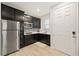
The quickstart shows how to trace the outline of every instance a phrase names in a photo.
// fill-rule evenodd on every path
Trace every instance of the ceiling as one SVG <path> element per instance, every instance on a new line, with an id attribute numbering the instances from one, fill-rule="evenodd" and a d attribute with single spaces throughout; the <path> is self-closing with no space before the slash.
<path id="1" fill-rule="evenodd" d="M 31 15 L 32 16 L 39 17 L 39 18 L 44 15 L 49 13 L 49 10 L 51 6 L 54 6 L 60 3 L 58 2 L 4 2 L 4 4 L 6 4 L 21 10 L 25 11 L 25 13 Z"/>

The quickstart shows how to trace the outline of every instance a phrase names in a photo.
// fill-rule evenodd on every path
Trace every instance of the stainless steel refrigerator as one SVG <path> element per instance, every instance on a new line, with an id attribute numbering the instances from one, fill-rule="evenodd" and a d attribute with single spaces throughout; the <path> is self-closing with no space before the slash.
<path id="1" fill-rule="evenodd" d="M 1 19 L 0 21 L 0 56 L 1 54 Z"/>
<path id="2" fill-rule="evenodd" d="M 6 55 L 16 51 L 19 50 L 19 46 L 20 34 L 19 35 L 20 30 L 20 26 L 19 22 L 7 20 L 2 20 L 2 41 L 1 45 L 2 51 L 1 50 L 2 54 L 2 55 Z"/>

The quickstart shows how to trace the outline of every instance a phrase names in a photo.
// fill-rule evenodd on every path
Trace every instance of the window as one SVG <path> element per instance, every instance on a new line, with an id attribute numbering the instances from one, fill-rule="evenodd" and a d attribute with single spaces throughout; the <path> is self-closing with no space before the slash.
<path id="1" fill-rule="evenodd" d="M 49 29 L 49 19 L 46 19 L 45 22 L 45 28 L 48 29 Z"/>

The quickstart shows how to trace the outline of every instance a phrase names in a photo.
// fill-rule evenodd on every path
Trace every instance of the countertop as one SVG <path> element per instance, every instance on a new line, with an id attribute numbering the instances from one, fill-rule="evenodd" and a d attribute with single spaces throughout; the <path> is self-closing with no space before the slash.
<path id="1" fill-rule="evenodd" d="M 40 32 L 28 32 L 30 33 L 26 33 L 25 35 L 29 35 L 38 34 L 45 34 L 50 35 L 50 33 L 46 33 Z"/>

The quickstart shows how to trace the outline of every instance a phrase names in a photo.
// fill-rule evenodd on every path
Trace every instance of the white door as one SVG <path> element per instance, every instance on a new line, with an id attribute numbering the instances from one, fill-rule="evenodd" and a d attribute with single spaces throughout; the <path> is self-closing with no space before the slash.
<path id="1" fill-rule="evenodd" d="M 51 20 L 53 20 L 52 23 L 53 24 L 52 27 L 53 31 L 52 29 L 52 36 L 50 36 L 54 39 L 52 40 L 53 44 L 52 43 L 53 47 L 69 55 L 75 55 L 75 45 L 76 41 L 74 40 L 76 40 L 75 35 L 76 34 L 75 31 L 76 33 L 75 26 L 75 19 L 76 21 L 75 16 L 76 13 L 75 12 L 76 10 L 75 3 L 70 3 L 68 4 L 63 4 L 54 8 L 52 8 L 51 13 Z"/>

